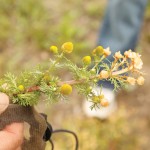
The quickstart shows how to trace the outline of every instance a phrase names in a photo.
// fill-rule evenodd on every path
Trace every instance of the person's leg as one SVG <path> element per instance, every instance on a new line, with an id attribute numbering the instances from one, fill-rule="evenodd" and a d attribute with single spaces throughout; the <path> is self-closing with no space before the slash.
<path id="1" fill-rule="evenodd" d="M 103 21 L 101 30 L 100 31 L 98 40 L 97 45 L 101 45 L 105 48 L 109 46 L 112 52 L 112 56 L 108 58 L 111 62 L 113 59 L 112 57 L 116 51 L 121 51 L 122 54 L 127 50 L 131 49 L 134 50 L 137 43 L 138 38 L 142 22 L 143 22 L 144 11 L 146 6 L 147 0 L 109 0 L 107 10 L 106 8 L 106 13 L 104 17 L 104 21 Z M 99 82 L 99 84 L 103 84 L 104 87 L 113 89 L 113 85 L 110 84 L 110 82 Z"/>
<path id="2" fill-rule="evenodd" d="M 128 50 L 130 49 L 134 50 L 137 42 L 141 26 L 141 25 L 143 21 L 143 16 L 147 1 L 148 0 L 109 0 L 108 5 L 104 19 L 99 35 L 98 42 L 97 44 L 106 47 L 110 47 L 111 51 L 112 49 L 113 55 L 116 51 L 120 50 L 122 53 L 126 50 Z"/>

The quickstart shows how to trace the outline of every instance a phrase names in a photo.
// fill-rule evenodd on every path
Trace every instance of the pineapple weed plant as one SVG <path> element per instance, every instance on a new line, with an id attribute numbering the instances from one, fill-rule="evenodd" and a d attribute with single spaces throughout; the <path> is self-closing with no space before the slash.
<path id="1" fill-rule="evenodd" d="M 69 42 L 65 42 L 59 49 L 57 46 L 50 46 L 50 52 L 54 54 L 54 58 L 49 60 L 48 65 L 37 65 L 34 69 L 27 71 L 27 70 L 21 73 L 17 76 L 11 73 L 6 73 L 3 78 L 0 79 L 0 92 L 6 93 L 10 97 L 11 103 L 26 106 L 32 106 L 37 104 L 39 100 L 40 95 L 43 94 L 46 96 L 46 101 L 49 103 L 67 99 L 68 96 L 72 93 L 72 89 L 75 88 L 78 90 L 79 94 L 83 94 L 87 99 L 87 100 L 92 102 L 91 109 L 99 107 L 105 107 L 109 105 L 109 100 L 106 99 L 102 92 L 102 87 L 100 88 L 99 95 L 95 94 L 92 89 L 97 85 L 98 80 L 107 80 L 114 84 L 114 91 L 128 84 L 135 85 L 135 84 L 142 85 L 144 84 L 144 76 L 143 78 L 144 73 L 140 71 L 142 68 L 143 63 L 141 59 L 141 55 L 130 50 L 126 51 L 123 55 L 119 51 L 114 54 L 114 61 L 110 63 L 107 59 L 107 57 L 112 54 L 108 46 L 106 49 L 101 46 L 96 47 L 92 52 L 91 55 L 85 56 L 82 59 L 82 63 L 83 65 L 79 67 L 66 57 L 68 54 L 72 53 L 73 49 L 73 43 Z M 67 81 L 63 81 L 57 76 L 52 73 L 56 70 L 66 67 L 72 75 L 72 80 Z M 105 60 L 109 62 L 107 64 Z"/>

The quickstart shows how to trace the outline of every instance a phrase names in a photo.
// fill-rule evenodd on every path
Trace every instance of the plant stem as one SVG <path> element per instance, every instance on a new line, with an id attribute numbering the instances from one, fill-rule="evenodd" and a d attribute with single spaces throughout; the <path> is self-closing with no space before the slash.
<path id="1" fill-rule="evenodd" d="M 60 82 L 59 81 L 58 86 L 60 86 L 66 83 L 71 85 L 78 84 L 82 83 L 86 81 L 86 79 L 82 79 L 78 80 L 72 80 Z M 90 80 L 95 79 L 95 78 L 99 78 L 99 75 L 94 76 L 90 77 L 89 81 Z"/>
<path id="2" fill-rule="evenodd" d="M 131 66 L 128 68 L 122 69 L 118 71 L 112 72 L 112 76 L 114 76 L 122 74 L 132 70 L 133 68 L 133 66 Z"/>
<path id="3" fill-rule="evenodd" d="M 77 80 L 72 80 L 59 82 L 58 81 L 57 85 L 60 86 L 64 84 L 68 84 L 73 85 L 82 83 L 86 81 L 86 79 L 81 79 Z M 133 69 L 133 66 L 128 67 L 130 68 L 126 68 L 118 71 L 112 72 L 111 76 L 114 76 L 122 74 L 127 72 Z M 30 87 L 25 91 L 28 92 L 40 91 L 40 86 L 31 86 L 33 87 Z M 103 79 L 99 77 L 101 76 L 97 75 L 96 75 L 91 77 L 90 76 L 89 80 L 97 79 L 98 78 L 99 80 Z"/>

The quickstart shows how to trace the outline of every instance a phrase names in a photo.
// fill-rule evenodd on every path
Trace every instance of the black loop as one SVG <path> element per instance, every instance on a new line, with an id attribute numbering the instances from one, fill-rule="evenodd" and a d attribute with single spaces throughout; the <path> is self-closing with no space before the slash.
<path id="1" fill-rule="evenodd" d="M 75 140 L 75 150 L 78 150 L 79 146 L 79 143 L 77 135 L 72 131 L 64 129 L 56 129 L 58 130 L 54 130 L 53 133 L 54 135 L 54 133 L 58 133 L 62 132 L 72 134 L 74 136 Z"/>
<path id="2" fill-rule="evenodd" d="M 49 141 L 49 140 L 51 137 L 53 131 L 52 127 L 47 121 L 47 115 L 42 113 L 41 114 L 45 119 L 47 124 L 47 128 L 43 136 L 43 140 L 45 141 Z"/>
<path id="3" fill-rule="evenodd" d="M 72 134 L 74 136 L 76 144 L 75 145 L 75 150 L 78 150 L 79 144 L 78 138 L 76 134 L 74 132 L 67 130 L 62 129 L 56 130 L 53 131 L 51 124 L 47 122 L 47 115 L 43 113 L 40 114 L 44 117 L 47 124 L 47 128 L 44 134 L 43 139 L 45 142 L 48 141 L 51 143 L 52 149 L 53 150 L 54 150 L 54 145 L 52 140 L 51 139 L 52 134 L 57 133 L 63 132 Z"/>

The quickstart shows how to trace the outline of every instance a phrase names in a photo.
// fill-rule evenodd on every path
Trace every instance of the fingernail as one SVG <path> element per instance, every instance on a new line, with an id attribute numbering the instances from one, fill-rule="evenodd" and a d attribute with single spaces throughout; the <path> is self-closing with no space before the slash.
<path id="1" fill-rule="evenodd" d="M 9 98 L 6 94 L 2 93 L 0 93 L 0 114 L 4 112 L 8 106 L 9 104 Z"/>

